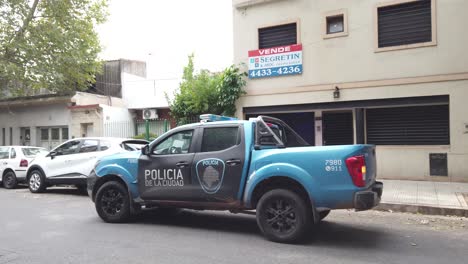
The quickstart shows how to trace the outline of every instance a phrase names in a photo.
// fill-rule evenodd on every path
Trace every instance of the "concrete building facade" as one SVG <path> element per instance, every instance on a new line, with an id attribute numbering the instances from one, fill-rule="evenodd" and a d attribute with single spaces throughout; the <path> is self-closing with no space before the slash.
<path id="1" fill-rule="evenodd" d="M 388 179 L 400 179 L 468 182 L 468 52 L 468 34 L 463 32 L 468 23 L 468 18 L 463 11 L 468 10 L 468 2 L 460 0 L 370 0 L 348 1 L 308 0 L 233 0 L 234 38 L 234 62 L 247 64 L 252 69 L 255 59 L 270 61 L 287 59 L 288 52 L 279 54 L 277 47 L 300 47 L 300 67 L 290 75 L 269 76 L 267 71 L 251 71 L 246 89 L 247 94 L 238 101 L 238 116 L 243 118 L 262 114 L 272 115 L 285 119 L 312 145 L 325 145 L 367 143 L 377 145 L 378 177 Z M 267 66 L 262 69 L 276 72 L 280 67 L 275 69 Z M 277 52 L 277 56 L 261 56 Z"/>
<path id="2" fill-rule="evenodd" d="M 24 98 L 19 98 L 7 99 L 0 101 L 0 145 L 21 145 L 40 146 L 49 149 L 53 148 L 65 141 L 72 138 L 92 136 L 104 136 L 104 122 L 115 121 L 132 121 L 132 117 L 125 105 L 122 99 L 118 98 L 80 92 L 76 92 L 74 95 L 60 96 L 51 94 Z"/>

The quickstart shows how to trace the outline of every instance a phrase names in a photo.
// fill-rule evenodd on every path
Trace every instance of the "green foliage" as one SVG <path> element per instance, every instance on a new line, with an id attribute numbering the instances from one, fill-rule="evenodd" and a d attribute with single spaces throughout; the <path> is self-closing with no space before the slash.
<path id="1" fill-rule="evenodd" d="M 132 138 L 135 139 L 141 139 L 145 140 L 146 138 L 146 134 L 144 133 L 137 135 Z M 150 132 L 149 135 L 149 140 L 152 141 L 158 137 L 158 135 Z"/>
<path id="2" fill-rule="evenodd" d="M 194 56 L 193 54 L 188 57 L 189 61 L 187 66 L 184 67 L 183 81 L 180 85 L 179 90 L 174 94 L 174 99 L 171 103 L 171 115 L 184 124 L 186 120 L 198 118 L 200 114 L 208 113 L 233 116 L 236 112 L 236 108 L 235 104 L 241 95 L 246 93 L 243 89 L 246 83 L 245 79 L 246 73 L 241 72 L 239 68 L 233 65 L 226 69 L 220 73 L 212 73 L 206 70 L 201 70 L 198 74 L 194 74 L 194 64 L 193 60 Z"/>
<path id="3" fill-rule="evenodd" d="M 86 89 L 94 79 L 95 74 L 101 70 L 102 65 L 97 56 L 101 49 L 98 36 L 95 30 L 95 26 L 104 22 L 107 16 L 107 5 L 106 0 L 1 0 L 0 8 L 0 96 L 8 91 L 14 95 L 27 95 L 38 89 L 44 88 L 53 92 L 57 92 L 80 89 Z"/>

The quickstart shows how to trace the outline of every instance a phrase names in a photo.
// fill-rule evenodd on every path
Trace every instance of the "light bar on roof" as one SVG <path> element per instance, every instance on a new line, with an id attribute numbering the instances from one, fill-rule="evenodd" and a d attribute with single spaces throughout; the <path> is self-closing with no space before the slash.
<path id="1" fill-rule="evenodd" d="M 206 122 L 224 121 L 230 121 L 237 120 L 237 118 L 225 116 L 210 114 L 202 114 L 204 115 L 200 115 L 200 120 Z"/>

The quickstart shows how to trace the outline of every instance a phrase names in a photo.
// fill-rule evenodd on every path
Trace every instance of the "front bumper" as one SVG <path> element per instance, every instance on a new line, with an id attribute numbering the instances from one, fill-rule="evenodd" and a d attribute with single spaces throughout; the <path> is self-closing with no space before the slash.
<path id="1" fill-rule="evenodd" d="M 356 192 L 354 196 L 354 207 L 357 211 L 361 211 L 370 209 L 378 205 L 380 202 L 383 191 L 383 183 L 381 182 L 375 182 L 371 187 L 366 190 L 362 191 Z"/>

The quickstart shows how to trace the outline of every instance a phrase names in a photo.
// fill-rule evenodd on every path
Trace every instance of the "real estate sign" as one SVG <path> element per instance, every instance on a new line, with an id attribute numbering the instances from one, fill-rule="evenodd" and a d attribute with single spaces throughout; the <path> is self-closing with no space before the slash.
<path id="1" fill-rule="evenodd" d="M 264 49 L 249 51 L 249 78 L 262 78 L 276 76 L 299 74 L 302 74 L 302 47 L 301 43 L 296 45 L 282 46 Z"/>

